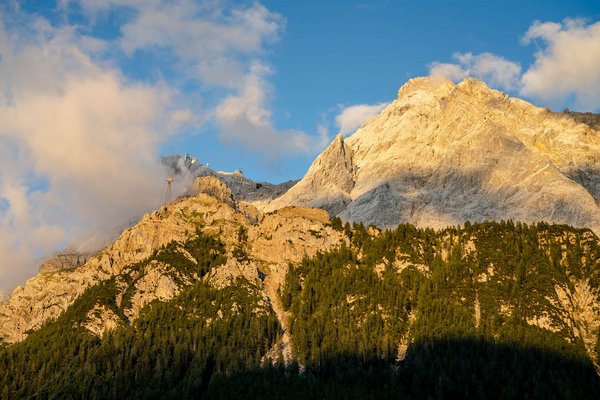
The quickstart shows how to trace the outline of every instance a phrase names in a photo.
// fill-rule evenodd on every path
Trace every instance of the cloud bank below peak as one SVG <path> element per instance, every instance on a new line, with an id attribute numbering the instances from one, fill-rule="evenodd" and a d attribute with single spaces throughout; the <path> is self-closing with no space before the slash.
<path id="1" fill-rule="evenodd" d="M 590 23 L 580 19 L 566 19 L 559 23 L 535 21 L 521 39 L 521 45 L 536 44 L 537 50 L 534 54 L 534 62 L 523 71 L 519 63 L 513 62 L 501 56 L 490 53 L 475 54 L 469 53 L 457 53 L 453 55 L 454 63 L 446 63 L 434 62 L 429 65 L 429 73 L 433 76 L 443 76 L 456 82 L 470 76 L 482 79 L 492 86 L 502 90 L 515 92 L 523 96 L 540 101 L 555 108 L 563 107 L 567 104 L 584 111 L 600 111 L 600 22 Z"/>
<path id="2" fill-rule="evenodd" d="M 119 70 L 104 66 L 91 58 L 82 45 L 82 38 L 71 29 L 53 27 L 45 21 L 21 15 L 16 16 L 29 22 L 27 32 L 15 31 L 19 27 L 5 26 L 7 15 L 3 15 L 0 33 L 0 165 L 0 257 L 0 290 L 7 291 L 35 272 L 39 259 L 69 243 L 85 232 L 94 230 L 100 243 L 87 243 L 92 247 L 100 245 L 115 228 L 160 204 L 163 172 L 158 162 L 158 149 L 161 142 L 176 131 L 184 110 L 177 109 L 172 100 L 172 91 L 162 84 L 144 84 L 128 81 Z"/>

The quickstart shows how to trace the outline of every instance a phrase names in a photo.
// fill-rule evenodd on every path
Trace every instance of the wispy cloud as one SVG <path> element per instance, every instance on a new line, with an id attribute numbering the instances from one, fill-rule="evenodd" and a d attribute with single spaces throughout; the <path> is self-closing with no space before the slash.
<path id="1" fill-rule="evenodd" d="M 153 85 L 134 83 L 126 80 L 118 70 L 106 67 L 94 61 L 86 51 L 87 41 L 69 27 L 54 28 L 44 19 L 20 14 L 17 9 L 2 15 L 0 29 L 0 186 L 0 268 L 0 290 L 7 290 L 35 272 L 39 258 L 68 243 L 84 232 L 93 228 L 100 241 L 116 226 L 160 204 L 163 173 L 158 162 L 158 146 L 167 135 L 172 134 L 177 124 L 170 123 L 180 111 L 174 107 L 170 90 L 160 83 Z M 21 25 L 10 25 L 16 19 L 28 23 Z"/>
<path id="2" fill-rule="evenodd" d="M 123 24 L 118 42 L 125 53 L 131 56 L 140 51 L 161 53 L 166 51 L 176 62 L 176 68 L 189 80 L 199 82 L 206 93 L 214 88 L 226 93 L 223 97 L 204 102 L 202 112 L 207 117 L 200 119 L 214 123 L 219 132 L 219 136 L 224 143 L 237 145 L 253 153 L 261 155 L 262 159 L 270 163 L 290 154 L 311 155 L 322 148 L 328 138 L 295 130 L 280 130 L 273 126 L 270 104 L 272 89 L 269 81 L 272 71 L 265 57 L 268 45 L 278 40 L 285 26 L 285 19 L 280 15 L 270 11 L 257 1 L 247 4 L 225 1 L 169 1 L 155 0 L 147 2 L 131 0 L 112 0 L 105 2 L 81 1 L 82 8 L 95 17 L 110 9 L 121 8 L 133 10 L 133 17 Z"/>
<path id="3" fill-rule="evenodd" d="M 137 2 L 132 5 L 130 1 L 116 1 L 112 3 L 135 8 L 136 16 L 122 26 L 122 36 L 119 40 L 120 45 L 129 54 L 139 50 L 150 51 L 167 48 L 172 51 L 191 78 L 196 78 L 208 85 L 236 86 L 240 82 L 251 64 L 251 60 L 262 55 L 265 50 L 265 45 L 277 40 L 284 25 L 284 19 L 278 14 L 271 12 L 259 3 L 244 6 L 219 2 L 167 1 Z"/>
<path id="4" fill-rule="evenodd" d="M 308 135 L 300 131 L 290 130 L 278 130 L 274 128 L 271 117 L 271 112 L 268 106 L 269 84 L 266 78 L 270 73 L 269 67 L 260 63 L 254 63 L 249 72 L 244 78 L 241 86 L 238 92 L 229 96 L 216 108 L 215 117 L 222 138 L 225 142 L 234 144 L 254 152 L 264 153 L 269 161 L 274 161 L 286 155 L 292 155 L 303 154 L 310 155 L 322 149 L 327 143 L 329 139 L 325 130 L 319 130 L 319 136 Z"/>

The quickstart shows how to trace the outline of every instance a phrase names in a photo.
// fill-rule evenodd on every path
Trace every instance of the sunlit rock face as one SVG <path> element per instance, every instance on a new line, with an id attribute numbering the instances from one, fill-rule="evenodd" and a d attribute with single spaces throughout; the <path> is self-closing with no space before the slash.
<path id="1" fill-rule="evenodd" d="M 599 233 L 600 227 L 600 115 L 576 113 L 555 113 L 489 88 L 483 82 L 469 78 L 458 84 L 439 78 L 415 78 L 406 83 L 399 91 L 397 99 L 345 140 L 340 136 L 315 160 L 304 178 L 285 194 L 266 206 L 266 212 L 288 205 L 319 207 L 348 220 L 388 227 L 404 221 L 421 226 L 441 227 L 471 221 L 511 219 L 529 222 L 546 221 L 590 228 Z"/>

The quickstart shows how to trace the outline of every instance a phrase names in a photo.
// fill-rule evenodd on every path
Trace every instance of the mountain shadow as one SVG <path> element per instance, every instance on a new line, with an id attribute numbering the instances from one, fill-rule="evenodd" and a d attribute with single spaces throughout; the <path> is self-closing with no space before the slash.
<path id="1" fill-rule="evenodd" d="M 201 398 L 212 399 L 379 399 L 594 399 L 600 397 L 600 380 L 591 362 L 583 358 L 569 358 L 553 352 L 537 348 L 526 348 L 511 344 L 499 344 L 481 340 L 461 339 L 425 342 L 411 346 L 404 361 L 398 362 L 394 359 L 366 358 L 350 354 L 341 354 L 322 362 L 319 367 L 306 366 L 304 371 L 300 372 L 297 364 L 287 367 L 270 367 L 246 371 L 229 376 L 215 378 Z"/>

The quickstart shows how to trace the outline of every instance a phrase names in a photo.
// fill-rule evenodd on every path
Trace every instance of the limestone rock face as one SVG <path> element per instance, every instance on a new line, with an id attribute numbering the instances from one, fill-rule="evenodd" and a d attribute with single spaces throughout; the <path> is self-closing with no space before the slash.
<path id="1" fill-rule="evenodd" d="M 327 213 L 320 210 L 295 207 L 287 207 L 272 214 L 266 215 L 259 225 L 252 226 L 248 234 L 248 243 L 253 258 L 269 264 L 284 263 L 298 263 L 306 256 L 312 256 L 319 251 L 327 251 L 339 245 L 343 239 L 340 233 L 331 228 Z"/>
<path id="2" fill-rule="evenodd" d="M 123 325 L 122 319 L 111 310 L 104 306 L 100 306 L 96 305 L 93 309 L 88 312 L 86 320 L 83 326 L 91 332 L 99 336 L 100 336 L 105 332 L 116 328 Z"/>
<path id="3" fill-rule="evenodd" d="M 176 282 L 172 275 L 171 267 L 167 265 L 154 261 L 148 265 L 148 271 L 139 279 L 138 279 L 130 289 L 133 293 L 130 300 L 131 306 L 125 310 L 125 314 L 130 321 L 135 320 L 143 307 L 154 300 L 167 301 L 173 299 L 180 291 L 180 287 Z M 184 277 L 177 277 L 185 279 Z M 184 282 L 188 284 L 191 282 Z"/>
<path id="4" fill-rule="evenodd" d="M 403 222 L 408 222 L 421 226 L 441 227 L 471 221 L 510 219 L 531 222 L 542 220 L 590 228 L 599 233 L 600 227 L 600 115 L 572 113 L 554 113 L 492 89 L 476 79 L 468 78 L 458 84 L 439 78 L 417 78 L 409 81 L 399 91 L 397 99 L 345 140 L 338 136 L 333 142 L 314 162 L 304 178 L 286 193 L 266 206 L 264 211 L 270 211 L 289 205 L 320 207 L 344 219 L 387 227 Z"/>
<path id="5" fill-rule="evenodd" d="M 144 215 L 138 224 L 125 230 L 114 243 L 90 259 L 83 265 L 73 270 L 63 270 L 56 272 L 39 274 L 27 281 L 24 287 L 18 287 L 14 290 L 10 299 L 0 305 L 0 339 L 9 342 L 21 341 L 29 329 L 38 329 L 46 320 L 56 318 L 80 295 L 89 287 L 119 274 L 127 266 L 146 259 L 156 250 L 172 241 L 183 242 L 196 232 L 198 225 L 215 222 L 209 229 L 213 233 L 218 232 L 221 221 L 245 221 L 245 217 L 228 205 L 203 193 L 195 197 L 177 201 L 164 208 Z M 230 232 L 232 228 L 226 227 L 220 231 Z"/>

